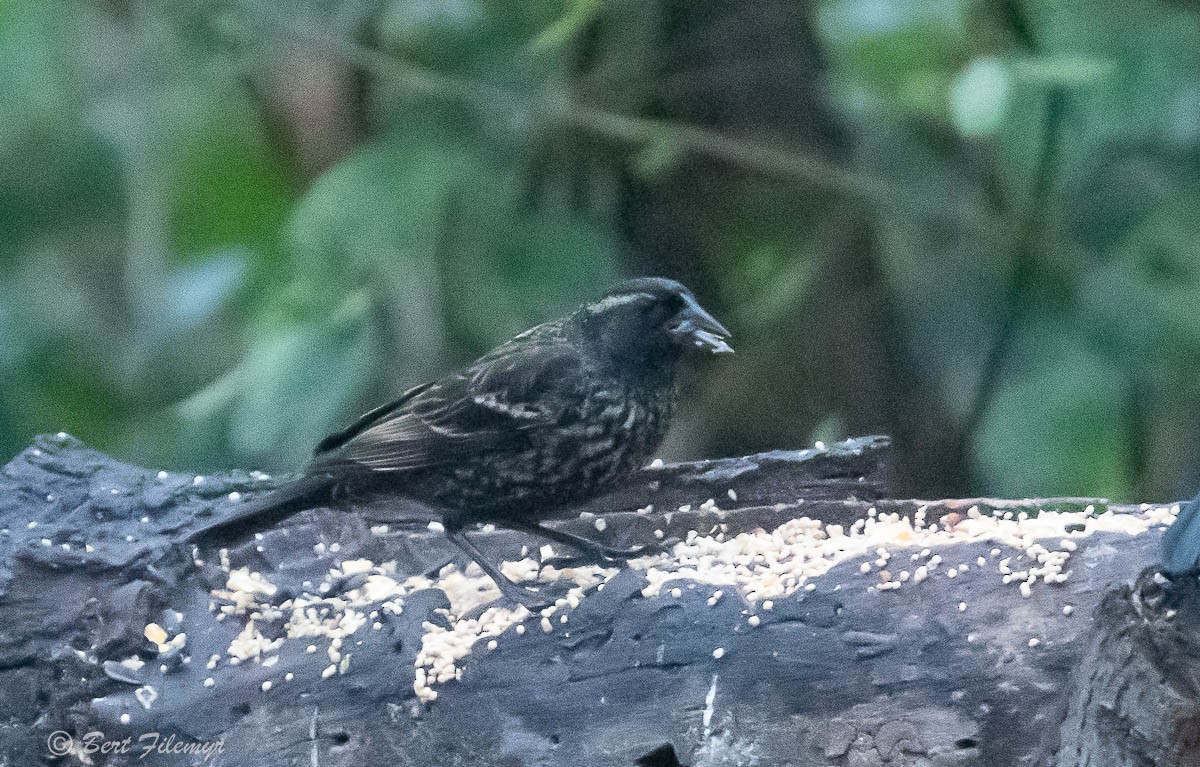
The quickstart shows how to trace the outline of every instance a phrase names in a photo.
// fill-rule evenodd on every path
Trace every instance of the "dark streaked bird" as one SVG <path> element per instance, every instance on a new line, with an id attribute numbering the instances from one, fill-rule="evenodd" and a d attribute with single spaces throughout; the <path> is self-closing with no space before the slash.
<path id="1" fill-rule="evenodd" d="M 1174 575 L 1180 575 L 1200 568 L 1200 495 L 1182 505 L 1177 517 L 1165 533 L 1161 546 L 1160 558 L 1164 570 Z"/>
<path id="2" fill-rule="evenodd" d="M 365 414 L 351 426 L 320 441 L 303 477 L 195 530 L 188 539 L 197 542 L 227 540 L 322 502 L 398 496 L 417 501 L 441 513 L 448 538 L 480 565 L 510 599 L 530 603 L 535 594 L 507 580 L 463 534 L 466 524 L 487 522 L 540 535 L 600 558 L 629 557 L 641 550 L 617 550 L 540 524 L 558 507 L 593 496 L 615 486 L 645 464 L 667 432 L 674 405 L 678 364 L 687 351 L 731 352 L 728 331 L 698 303 L 691 291 L 674 280 L 642 277 L 620 283 L 595 302 L 568 315 L 527 330 L 460 371 L 408 390 L 400 398 Z"/>

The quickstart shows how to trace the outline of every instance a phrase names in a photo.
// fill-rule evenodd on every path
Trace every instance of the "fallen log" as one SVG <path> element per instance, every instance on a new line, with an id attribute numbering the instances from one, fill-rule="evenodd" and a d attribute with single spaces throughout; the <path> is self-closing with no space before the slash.
<path id="1" fill-rule="evenodd" d="M 885 497 L 885 438 L 854 440 L 827 448 L 649 468 L 620 492 L 571 511 L 558 525 L 621 546 L 679 537 L 671 553 L 637 559 L 627 568 L 541 566 L 560 553 L 520 534 L 484 529 L 473 538 L 506 568 L 559 598 L 539 615 L 499 601 L 495 587 L 458 556 L 419 509 L 310 510 L 227 551 L 194 550 L 178 543 L 193 524 L 276 484 L 266 475 L 239 472 L 203 477 L 126 466 L 61 435 L 41 438 L 0 471 L 0 752 L 8 763 L 406 765 L 978 765 L 1058 764 L 1086 716 L 1073 670 L 1096 653 L 1093 611 L 1152 562 L 1171 508 L 1114 506 L 1090 499 L 903 501 Z"/>

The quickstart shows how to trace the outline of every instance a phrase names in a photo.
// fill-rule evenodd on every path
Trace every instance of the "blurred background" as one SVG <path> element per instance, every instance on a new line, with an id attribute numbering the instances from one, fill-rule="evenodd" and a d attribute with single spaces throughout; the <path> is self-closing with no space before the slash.
<path id="1" fill-rule="evenodd" d="M 690 376 L 666 458 L 727 455 L 881 432 L 895 436 L 897 492 L 921 496 L 1091 494 L 1138 501 L 1179 497 L 1197 485 L 1200 442 L 1200 3 L 1184 0 L 1060 3 L 1013 0 L 106 0 L 0 0 L 0 461 L 16 453 L 37 433 L 64 430 L 124 459 L 151 467 L 299 469 L 317 439 L 368 408 L 470 359 L 520 330 L 595 297 L 620 276 L 652 274 L 681 278 L 734 332 L 737 357 L 703 360 Z"/>

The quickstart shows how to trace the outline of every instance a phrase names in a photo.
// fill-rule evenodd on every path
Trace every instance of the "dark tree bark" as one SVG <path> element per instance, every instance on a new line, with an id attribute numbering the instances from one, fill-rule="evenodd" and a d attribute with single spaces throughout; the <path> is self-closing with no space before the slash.
<path id="1" fill-rule="evenodd" d="M 422 701 L 415 691 L 417 659 L 437 626 L 448 628 L 448 577 L 404 596 L 402 612 L 379 611 L 340 641 L 340 664 L 328 638 L 288 639 L 260 658 L 231 666 L 227 652 L 246 624 L 246 616 L 221 617 L 212 593 L 231 576 L 216 552 L 201 552 L 203 565 L 176 543 L 197 518 L 222 513 L 231 492 L 247 495 L 270 488 L 274 481 L 242 473 L 198 478 L 122 465 L 65 437 L 40 439 L 3 469 L 0 484 L 0 752 L 7 763 L 182 764 L 424 765 L 753 766 L 1159 764 L 1192 741 L 1196 719 L 1154 717 L 1155 708 L 1186 714 L 1196 701 L 1191 645 L 1194 597 L 1169 596 L 1179 613 L 1154 642 L 1135 632 L 1129 581 L 1155 557 L 1158 533 L 1095 532 L 1077 538 L 1069 581 L 1036 587 L 1028 597 L 997 575 L 991 540 L 952 544 L 929 554 L 893 545 L 893 562 L 943 556 L 936 575 L 897 591 L 879 590 L 880 576 L 860 558 L 844 561 L 793 593 L 751 606 L 732 588 L 680 577 L 649 597 L 645 571 L 627 568 L 555 615 L 547 633 L 538 614 L 518 621 L 456 661 L 461 677 L 436 685 L 437 699 Z M 974 514 L 1036 507 L 1038 502 L 951 501 L 927 504 L 885 499 L 880 466 L 887 442 L 876 438 L 820 449 L 649 469 L 620 493 L 598 501 L 558 526 L 620 545 L 725 528 L 725 536 L 774 527 L 800 516 L 848 525 L 872 512 L 913 514 L 918 507 L 945 526 Z M 347 599 L 364 583 L 347 562 L 396 560 L 396 579 L 463 561 L 426 523 L 396 524 L 405 508 L 371 509 L 393 517 L 384 537 L 358 512 L 309 510 L 228 552 L 233 568 L 243 564 L 276 584 L 265 612 L 310 589 Z M 517 559 L 527 536 L 497 531 L 475 533 L 475 541 L 495 558 Z M 149 733 L 211 751 L 139 756 Z M 86 747 L 129 737 L 125 754 L 86 753 Z M 55 760 L 50 739 L 55 730 L 74 744 L 74 754 Z M 151 622 L 179 641 L 178 649 L 147 641 Z M 283 627 L 266 615 L 259 620 L 265 639 L 284 638 Z M 1103 706 L 1114 690 L 1135 690 L 1137 698 L 1118 698 L 1114 716 Z M 1111 507 L 1108 514 L 1137 514 L 1137 508 Z M 967 564 L 954 579 L 939 571 Z"/>
<path id="2" fill-rule="evenodd" d="M 1152 767 L 1157 765 L 1200 766 L 1200 629 L 1200 586 L 1195 573 L 1168 580 L 1155 568 L 1147 568 L 1132 585 L 1118 587 L 1105 597 L 1096 614 L 1096 631 L 1091 635 L 1072 681 L 1068 715 L 1063 726 L 1059 764 L 1065 767 Z"/>

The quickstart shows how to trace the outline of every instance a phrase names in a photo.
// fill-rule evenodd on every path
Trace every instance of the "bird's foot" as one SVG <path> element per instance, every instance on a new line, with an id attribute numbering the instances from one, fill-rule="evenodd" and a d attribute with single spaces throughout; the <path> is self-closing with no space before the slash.
<path id="1" fill-rule="evenodd" d="M 578 555 L 562 555 L 549 558 L 541 562 L 542 567 L 550 566 L 560 569 L 589 565 L 618 563 L 650 555 L 660 554 L 669 549 L 678 540 L 673 539 L 663 542 L 622 549 L 604 546 L 598 546 L 594 549 Z"/>
<path id="2" fill-rule="evenodd" d="M 676 543 L 678 539 L 670 539 L 665 541 L 622 549 L 603 546 L 601 552 L 607 559 L 620 561 L 663 553 Z"/>
<path id="3" fill-rule="evenodd" d="M 430 579 L 436 579 L 444 568 L 448 565 L 455 563 L 455 557 L 446 557 L 437 561 L 437 563 L 426 568 L 422 573 L 423 576 Z"/>
<path id="4" fill-rule="evenodd" d="M 560 555 L 545 559 L 540 562 L 540 567 L 552 567 L 559 570 L 597 564 L 598 562 L 603 561 L 594 556 L 580 555 Z"/>
<path id="5" fill-rule="evenodd" d="M 525 607 L 531 612 L 536 612 L 555 603 L 561 589 L 555 589 L 553 584 L 543 584 L 537 589 L 527 587 L 511 583 L 502 584 L 497 582 L 504 598 L 510 601 Z M 486 609 L 486 606 L 480 606 L 479 610 Z"/>

